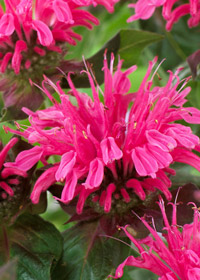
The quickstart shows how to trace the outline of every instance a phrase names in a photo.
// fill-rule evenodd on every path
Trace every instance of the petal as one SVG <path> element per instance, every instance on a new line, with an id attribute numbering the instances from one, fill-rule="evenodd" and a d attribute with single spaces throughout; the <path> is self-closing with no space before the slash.
<path id="1" fill-rule="evenodd" d="M 188 280 L 199 280 L 200 274 L 200 268 L 196 268 L 198 267 L 189 269 L 188 270 L 187 274 Z"/>
<path id="2" fill-rule="evenodd" d="M 188 164 L 192 166 L 198 170 L 199 172 L 200 170 L 200 157 L 199 157 L 190 151 L 188 150 L 183 149 L 179 148 L 181 149 L 176 149 L 173 151 L 171 153 L 172 156 L 174 161 L 183 163 Z"/>
<path id="3" fill-rule="evenodd" d="M 13 15 L 9 13 L 6 13 L 1 17 L 0 22 L 0 37 L 7 36 L 8 36 L 12 35 L 15 29 L 14 20 L 14 19 Z"/>
<path id="4" fill-rule="evenodd" d="M 110 163 L 115 160 L 122 158 L 123 154 L 122 152 L 115 142 L 114 138 L 113 137 L 109 137 L 103 140 L 102 140 L 100 144 L 103 158 L 104 163 L 106 164 Z"/>
<path id="5" fill-rule="evenodd" d="M 141 200 L 145 200 L 146 196 L 141 184 L 138 180 L 135 179 L 131 179 L 127 181 L 126 186 L 128 188 L 130 188 L 134 189 L 135 193 L 139 196 Z"/>
<path id="6" fill-rule="evenodd" d="M 58 20 L 58 21 L 67 23 L 69 24 L 73 24 L 74 22 L 71 10 L 68 4 L 65 2 L 61 0 L 54 0 L 53 3 L 53 8 L 56 16 Z"/>
<path id="7" fill-rule="evenodd" d="M 6 192 L 7 192 L 8 195 L 13 196 L 14 195 L 14 191 L 13 190 L 7 183 L 0 181 L 0 187 Z"/>
<path id="8" fill-rule="evenodd" d="M 74 171 L 72 170 L 67 176 L 65 180 L 65 185 L 63 189 L 61 197 L 61 201 L 64 203 L 68 203 L 70 201 L 74 198 L 75 189 L 77 184 L 77 177 Z"/>
<path id="9" fill-rule="evenodd" d="M 2 150 L 0 153 L 0 169 L 1 169 L 5 160 L 9 150 L 18 142 L 18 139 L 15 137 L 11 139 Z"/>
<path id="10" fill-rule="evenodd" d="M 188 108 L 182 108 L 182 110 L 180 112 L 181 117 L 187 122 L 190 123 L 196 124 L 200 124 L 200 110 L 196 109 L 198 108 L 190 107 L 186 107 Z"/>
<path id="11" fill-rule="evenodd" d="M 177 145 L 176 141 L 170 136 L 165 135 L 156 130 L 152 130 L 146 131 L 146 135 L 147 139 L 150 144 L 158 147 L 164 151 L 168 152 L 169 150 L 173 150 Z"/>
<path id="12" fill-rule="evenodd" d="M 46 24 L 39 20 L 34 20 L 32 23 L 32 28 L 37 31 L 38 38 L 41 44 L 41 45 L 45 46 L 49 46 L 53 41 L 53 36 L 51 31 Z"/>
<path id="13" fill-rule="evenodd" d="M 14 163 L 10 162 L 9 163 L 5 163 L 4 166 L 9 167 L 14 167 L 24 170 L 22 171 L 26 171 L 32 168 L 41 158 L 43 154 L 43 148 L 38 146 L 37 146 L 33 148 L 28 150 L 22 151 L 22 152 L 18 154 Z"/>
<path id="14" fill-rule="evenodd" d="M 56 182 L 55 175 L 56 172 L 58 168 L 58 166 L 54 166 L 46 170 L 38 179 L 35 184 L 32 192 L 30 198 L 32 201 L 32 203 L 37 204 L 39 201 L 41 193 L 47 190 L 52 184 Z"/>
<path id="15" fill-rule="evenodd" d="M 17 74 L 21 71 L 20 70 L 22 57 L 21 53 L 22 51 L 26 51 L 27 49 L 27 45 L 25 41 L 21 40 L 20 40 L 16 42 L 15 49 L 12 59 L 12 67 L 14 70 L 16 75 Z"/>
<path id="16" fill-rule="evenodd" d="M 95 158 L 90 164 L 89 173 L 87 177 L 86 182 L 83 184 L 87 190 L 88 187 L 89 189 L 91 188 L 98 187 L 102 182 L 104 174 L 104 166 L 101 160 L 97 158 Z"/>
<path id="17" fill-rule="evenodd" d="M 1 66 L 0 70 L 3 74 L 5 72 L 8 64 L 13 55 L 13 53 L 10 52 L 6 53 L 6 54 L 3 58 L 2 63 L 1 61 Z"/>
<path id="18" fill-rule="evenodd" d="M 156 160 L 151 156 L 150 156 L 145 148 L 138 147 L 134 149 L 133 149 L 131 154 L 137 173 L 141 176 L 147 176 L 149 175 L 153 177 L 154 179 L 156 176 L 155 174 L 158 170 L 158 165 Z"/>
<path id="19" fill-rule="evenodd" d="M 72 170 L 76 162 L 76 153 L 73 151 L 69 151 L 62 156 L 60 164 L 55 176 L 57 181 L 64 180 L 66 177 Z"/>
<path id="20" fill-rule="evenodd" d="M 115 190 L 116 190 L 116 186 L 112 183 L 111 184 L 110 183 L 108 187 L 107 187 L 105 200 L 104 205 L 104 211 L 108 213 L 110 211 L 112 202 L 112 195 Z"/>
<path id="21" fill-rule="evenodd" d="M 146 147 L 150 155 L 151 153 L 152 157 L 154 157 L 157 162 L 159 168 L 161 169 L 169 166 L 173 161 L 173 159 L 169 152 L 166 152 L 159 148 L 159 147 L 148 144 L 147 143 Z"/>
<path id="22" fill-rule="evenodd" d="M 27 177 L 27 173 L 25 171 L 17 169 L 18 168 L 9 167 L 8 168 L 4 168 L 2 172 L 1 173 L 1 177 L 4 179 L 10 176 L 15 175 L 21 176 L 23 177 Z"/>

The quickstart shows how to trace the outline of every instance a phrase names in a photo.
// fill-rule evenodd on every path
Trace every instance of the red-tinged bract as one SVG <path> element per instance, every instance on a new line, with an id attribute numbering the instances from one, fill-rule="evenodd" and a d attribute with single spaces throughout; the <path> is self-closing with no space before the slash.
<path id="1" fill-rule="evenodd" d="M 200 19 L 200 1 L 198 0 L 191 0 L 185 1 L 188 3 L 184 3 L 180 4 L 180 1 L 176 0 L 139 0 L 134 4 L 130 4 L 129 7 L 135 9 L 135 14 L 128 19 L 128 23 L 135 20 L 140 19 L 144 20 L 150 18 L 153 14 L 156 8 L 161 7 L 162 7 L 162 12 L 163 18 L 167 21 L 166 28 L 168 31 L 172 29 L 173 24 L 177 22 L 180 18 L 186 15 L 189 15 L 190 17 L 188 21 L 188 26 L 191 28 L 196 26 L 199 25 Z"/>
<path id="2" fill-rule="evenodd" d="M 164 224 L 163 232 L 162 236 L 146 222 L 144 218 L 140 218 L 144 224 L 148 229 L 151 235 L 144 239 L 140 240 L 136 240 L 131 234 L 128 226 L 124 227 L 123 229 L 132 242 L 138 250 L 140 257 L 129 256 L 116 270 L 115 279 L 123 276 L 123 269 L 125 265 L 148 269 L 159 276 L 158 280 L 198 280 L 200 276 L 200 212 L 194 204 L 194 218 L 192 224 L 186 224 L 182 227 L 177 226 L 176 213 L 176 205 L 172 204 L 173 208 L 172 223 L 170 224 L 165 212 L 165 208 L 163 200 L 160 200 L 159 205 L 163 216 Z"/>
<path id="3" fill-rule="evenodd" d="M 170 200 L 172 195 L 169 190 L 171 183 L 168 175 L 174 175 L 175 171 L 169 167 L 174 162 L 179 162 L 191 165 L 200 171 L 200 158 L 191 151 L 199 146 L 199 138 L 192 133 L 191 128 L 174 121 L 183 120 L 189 123 L 200 123 L 200 111 L 192 107 L 182 107 L 186 101 L 185 97 L 190 91 L 189 87 L 183 88 L 187 80 L 180 82 L 178 76 L 169 71 L 169 79 L 164 87 L 153 87 L 153 76 L 148 80 L 156 60 L 150 62 L 147 72 L 137 92 L 128 94 L 131 84 L 128 75 L 137 69 L 134 65 L 123 73 L 121 69 L 123 61 L 119 61 L 116 72 L 113 72 L 114 57 L 112 55 L 109 69 L 106 57 L 104 61 L 104 93 L 99 87 L 95 87 L 91 74 L 87 72 L 93 95 L 93 99 L 86 94 L 79 92 L 74 86 L 69 73 L 67 79 L 71 89 L 68 96 L 63 92 L 59 84 L 53 84 L 47 77 L 43 82 L 42 89 L 53 103 L 52 107 L 34 112 L 26 108 L 22 109 L 28 114 L 31 126 L 22 131 L 5 128 L 9 131 L 17 133 L 27 139 L 32 144 L 40 144 L 27 151 L 22 151 L 17 157 L 15 163 L 7 163 L 7 166 L 15 166 L 26 171 L 40 161 L 46 166 L 49 162 L 51 156 L 57 155 L 61 157 L 39 177 L 32 191 L 31 198 L 33 203 L 38 203 L 41 193 L 45 191 L 56 182 L 65 183 L 60 197 L 55 198 L 68 205 L 75 197 L 77 201 L 76 212 L 81 214 L 85 203 L 101 213 L 110 211 L 122 213 L 133 207 L 136 201 L 145 201 L 146 196 L 159 190 Z M 60 103 L 53 99 L 46 86 L 47 84 L 52 86 L 59 95 Z M 103 102 L 99 101 L 102 94 Z"/>

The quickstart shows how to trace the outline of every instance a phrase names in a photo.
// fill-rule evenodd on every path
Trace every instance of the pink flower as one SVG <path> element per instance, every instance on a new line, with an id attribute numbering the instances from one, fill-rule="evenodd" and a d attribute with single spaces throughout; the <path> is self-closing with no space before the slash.
<path id="1" fill-rule="evenodd" d="M 11 148 L 15 145 L 18 140 L 17 138 L 12 138 L 8 143 L 0 152 L 0 189 L 1 187 L 0 195 L 0 200 L 3 200 L 7 198 L 7 196 L 13 196 L 14 194 L 13 186 L 14 187 L 15 187 L 20 184 L 19 177 L 20 176 L 25 177 L 27 176 L 26 172 L 18 169 L 19 168 L 13 167 L 3 167 L 5 161 L 8 153 Z"/>
<path id="2" fill-rule="evenodd" d="M 4 12 L 0 4 L 0 73 L 2 73 L 0 83 L 0 91 L 2 91 L 4 106 L 4 120 L 17 119 L 23 119 L 26 115 L 21 111 L 22 107 L 28 107 L 34 111 L 39 108 L 43 101 L 43 97 L 39 90 L 31 88 L 29 81 L 30 80 L 40 84 L 44 74 L 56 81 L 59 74 L 58 68 L 65 72 L 71 71 L 75 68 L 78 71 L 83 69 L 82 63 L 68 61 L 64 58 L 67 52 L 67 44 L 76 45 L 76 41 L 81 40 L 82 36 L 74 32 L 74 27 L 81 26 L 91 29 L 93 25 L 99 23 L 98 19 L 86 10 L 90 6 L 103 5 L 109 12 L 113 11 L 115 3 L 120 0 L 33 0 L 5 0 L 6 10 Z"/>
<path id="3" fill-rule="evenodd" d="M 173 24 L 177 22 L 182 16 L 189 14 L 190 16 L 189 21 L 188 19 L 188 24 L 190 28 L 198 25 L 200 21 L 200 4 L 199 0 L 191 0 L 187 1 L 190 3 L 182 4 L 180 5 L 178 0 L 138 0 L 136 4 L 130 4 L 129 7 L 135 9 L 135 15 L 131 16 L 128 20 L 128 22 L 130 22 L 139 19 L 147 19 L 151 17 L 157 7 L 161 7 L 162 5 L 162 14 L 165 20 L 167 21 L 166 28 L 168 31 L 172 29 Z"/>
<path id="4" fill-rule="evenodd" d="M 149 226 L 143 217 L 141 219 L 152 235 L 144 239 L 140 240 L 136 240 L 130 233 L 128 226 L 124 227 L 123 229 L 132 242 L 136 247 L 140 255 L 139 257 L 130 256 L 117 268 L 114 279 L 119 278 L 123 276 L 123 269 L 125 265 L 148 269 L 159 276 L 158 280 L 195 280 L 199 279 L 200 273 L 200 214 L 196 206 L 194 206 L 194 219 L 192 224 L 186 224 L 182 227 L 178 227 L 176 219 L 176 205 L 172 203 L 173 207 L 172 224 L 170 225 L 165 212 L 164 202 L 160 199 L 159 205 L 162 213 L 165 226 L 163 229 L 165 233 L 159 235 L 156 230 Z"/>
<path id="5" fill-rule="evenodd" d="M 131 84 L 127 76 L 136 69 L 136 65 L 123 72 L 121 71 L 122 61 L 119 61 L 116 72 L 113 73 L 114 58 L 112 55 L 110 70 L 105 57 L 104 62 L 104 77 L 105 87 L 103 92 L 96 86 L 89 72 L 88 76 L 93 94 L 93 100 L 87 94 L 81 93 L 75 88 L 69 74 L 67 79 L 71 89 L 68 96 L 60 89 L 59 81 L 56 85 L 46 78 L 43 82 L 43 90 L 53 103 L 52 107 L 43 110 L 39 110 L 35 113 L 26 108 L 22 109 L 29 115 L 31 126 L 20 132 L 7 128 L 8 131 L 14 132 L 26 138 L 32 144 L 37 143 L 40 144 L 27 151 L 21 152 L 17 157 L 15 163 L 6 164 L 6 166 L 15 166 L 25 171 L 29 170 L 33 166 L 40 160 L 46 166 L 51 156 L 58 155 L 56 162 L 39 177 L 32 192 L 31 197 L 33 203 L 38 203 L 41 192 L 46 191 L 53 183 L 58 182 L 65 183 L 60 197 L 55 198 L 64 203 L 68 203 L 76 197 L 78 198 L 77 207 L 77 213 L 81 214 L 84 204 L 94 207 L 100 211 L 124 211 L 133 207 L 134 201 L 145 200 L 146 196 L 157 190 L 163 192 L 167 199 L 171 200 L 171 194 L 169 190 L 171 182 L 167 175 L 176 173 L 170 166 L 175 161 L 191 165 L 200 171 L 200 158 L 191 151 L 199 144 L 199 138 L 193 134 L 191 128 L 174 122 L 183 119 L 189 123 L 200 123 L 200 111 L 191 107 L 182 107 L 191 88 L 179 89 L 180 82 L 178 76 L 169 71 L 169 80 L 164 87 L 152 87 L 153 77 L 148 81 L 151 72 L 156 60 L 150 61 L 147 72 L 137 92 L 128 94 Z M 51 85 L 60 97 L 60 104 L 55 100 L 46 88 L 46 84 Z M 72 101 L 70 95 L 75 98 L 77 105 Z M 103 102 L 99 101 L 102 94 Z"/>
<path id="6" fill-rule="evenodd" d="M 75 45 L 77 40 L 81 40 L 81 36 L 73 31 L 73 27 L 78 26 L 84 26 L 88 28 L 92 28 L 92 24 L 99 24 L 98 20 L 90 13 L 82 8 L 92 5 L 104 5 L 112 13 L 114 5 L 119 0 L 88 0 L 39 0 L 35 1 L 29 0 L 5 0 L 6 8 L 5 13 L 1 7 L 0 12 L 0 72 L 3 73 L 12 69 L 17 76 L 22 69 L 29 72 L 29 78 L 32 72 L 37 71 L 44 68 L 47 63 L 52 63 L 55 59 L 57 64 L 57 57 L 63 55 L 64 49 L 64 43 Z"/>

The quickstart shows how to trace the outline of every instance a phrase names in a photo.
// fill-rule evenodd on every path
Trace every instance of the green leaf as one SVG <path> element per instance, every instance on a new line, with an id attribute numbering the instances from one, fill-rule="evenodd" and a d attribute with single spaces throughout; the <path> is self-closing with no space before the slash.
<path id="1" fill-rule="evenodd" d="M 143 280 L 143 279 L 147 280 L 151 280 L 158 279 L 158 276 L 150 271 L 145 269 L 136 269 L 131 272 L 129 274 L 132 280 Z M 127 278 L 126 280 L 128 280 Z"/>
<path id="2" fill-rule="evenodd" d="M 143 49 L 150 44 L 160 41 L 163 37 L 162 35 L 150 32 L 140 30 L 128 29 L 123 29 L 114 36 L 114 37 L 105 44 L 104 47 L 93 56 L 87 59 L 86 62 L 92 70 L 99 85 L 103 83 L 104 79 L 104 74 L 102 70 L 103 64 L 103 57 L 106 50 L 107 50 L 107 58 L 109 64 L 111 53 L 114 53 L 115 57 L 119 54 L 121 59 L 124 59 L 123 67 L 128 67 L 133 65 L 137 63 L 139 57 Z M 81 74 L 77 71 L 72 79 L 76 87 L 83 88 L 90 87 L 87 75 L 83 73 Z M 64 78 L 62 81 L 62 87 L 68 88 L 69 86 L 66 80 Z M 84 70 L 84 63 L 83 68 Z"/>
<path id="3" fill-rule="evenodd" d="M 61 255 L 62 251 L 62 237 L 56 228 L 50 223 L 45 221 L 41 217 L 34 215 L 24 214 L 18 218 L 13 226 L 11 253 L 11 257 L 14 257 L 18 259 L 17 272 L 17 280 L 39 280 L 44 279 L 46 280 L 51 279 L 50 275 Z"/>
<path id="4" fill-rule="evenodd" d="M 129 250 L 129 246 L 122 243 L 118 240 L 114 240 L 108 237 L 109 238 L 102 237 L 98 235 L 99 227 L 97 221 L 92 223 L 79 224 L 75 226 L 66 231 L 63 235 L 64 239 L 64 250 L 62 258 L 53 272 L 52 280 L 64 280 L 68 279 L 79 280 L 102 280 L 107 278 L 109 274 L 113 273 L 119 264 L 128 256 Z"/>
<path id="5" fill-rule="evenodd" d="M 162 35 L 155 33 L 145 31 L 141 30 L 128 29 L 126 30 L 121 30 L 120 33 L 120 47 L 118 52 L 120 56 L 120 58 L 124 59 L 123 67 L 129 67 L 137 63 L 139 57 L 141 53 L 145 47 L 151 44 L 159 41 L 163 39 L 164 38 Z"/>

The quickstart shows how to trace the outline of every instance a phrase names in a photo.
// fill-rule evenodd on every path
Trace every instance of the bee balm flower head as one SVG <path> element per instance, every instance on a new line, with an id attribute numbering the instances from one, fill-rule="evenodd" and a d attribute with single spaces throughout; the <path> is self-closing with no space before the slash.
<path id="1" fill-rule="evenodd" d="M 84 8 L 91 5 L 95 6 L 99 4 L 105 6 L 111 13 L 117 0 L 113 0 L 109 1 L 105 0 L 39 0 L 35 1 L 31 0 L 5 0 L 6 9 L 4 12 L 0 5 L 0 71 L 1 75 L 0 90 L 4 92 L 3 97 L 6 109 L 14 106 L 20 109 L 27 105 L 34 110 L 38 108 L 42 99 L 38 92 L 32 92 L 29 83 L 29 78 L 35 82 L 40 83 L 43 74 L 50 76 L 56 75 L 56 67 L 61 67 L 68 62 L 62 60 L 66 54 L 66 45 L 76 45 L 76 40 L 81 40 L 81 36 L 73 31 L 74 27 L 81 26 L 91 29 L 93 25 L 99 23 L 98 19 L 96 18 Z M 14 111 L 14 119 L 19 118 L 18 114 Z M 31 102 L 34 98 L 35 102 Z"/>
<path id="2" fill-rule="evenodd" d="M 182 107 L 186 101 L 185 96 L 189 93 L 190 88 L 178 89 L 180 82 L 176 73 L 169 72 L 169 80 L 164 87 L 152 87 L 153 77 L 148 81 L 151 72 L 156 60 L 150 61 L 148 69 L 138 91 L 134 93 L 128 93 L 131 85 L 128 75 L 137 69 L 134 65 L 123 73 L 121 69 L 123 61 L 119 61 L 116 72 L 113 72 L 114 57 L 112 55 L 110 69 L 105 56 L 104 61 L 104 77 L 105 87 L 103 93 L 96 87 L 90 73 L 87 72 L 92 91 L 93 99 L 77 90 L 74 86 L 69 73 L 67 80 L 71 88 L 70 95 L 65 95 L 58 82 L 56 86 L 46 77 L 43 83 L 43 90 L 53 103 L 52 107 L 34 112 L 24 108 L 24 112 L 28 114 L 31 125 L 23 131 L 14 131 L 27 139 L 32 144 L 36 143 L 40 144 L 30 150 L 21 152 L 17 157 L 15 163 L 8 164 L 8 166 L 16 166 L 25 171 L 29 169 L 40 160 L 46 166 L 50 156 L 59 155 L 60 159 L 44 172 L 37 181 L 32 192 L 31 197 L 33 203 L 38 203 L 41 192 L 46 191 L 54 182 L 60 182 L 64 184 L 61 196 L 55 199 L 67 204 L 77 197 L 77 213 L 82 213 L 85 204 L 101 213 L 105 212 L 122 213 L 145 200 L 146 196 L 159 190 L 170 200 L 171 196 L 169 189 L 172 183 L 167 175 L 176 173 L 170 166 L 175 161 L 191 165 L 200 170 L 200 164 L 199 157 L 192 152 L 199 143 L 199 138 L 192 133 L 191 128 L 174 122 L 182 119 L 190 123 L 200 123 L 200 111 L 191 107 Z M 60 103 L 55 101 L 45 86 L 47 82 L 59 93 Z M 71 95 L 75 98 L 77 104 L 71 103 Z M 100 99 L 99 95 L 103 95 L 103 103 Z"/>
<path id="3" fill-rule="evenodd" d="M 88 28 L 92 28 L 92 24 L 98 24 L 98 20 L 91 14 L 82 8 L 92 5 L 103 4 L 109 11 L 113 11 L 113 6 L 116 0 L 106 1 L 101 0 L 97 1 L 91 0 L 50 0 L 38 1 L 26 0 L 19 0 L 15 1 L 11 0 L 5 0 L 6 8 L 5 13 L 1 8 L 0 15 L 0 54 L 2 59 L 0 63 L 0 72 L 14 71 L 17 76 L 22 70 L 27 71 L 27 77 L 31 77 L 29 72 L 37 71 L 44 73 L 44 68 L 48 66 L 50 68 L 49 62 L 55 63 L 51 66 L 58 66 L 57 57 L 58 56 L 63 53 L 63 43 L 75 45 L 76 43 L 75 39 L 81 39 L 81 36 L 77 34 L 73 31 L 74 26 L 84 26 Z"/>
<path id="4" fill-rule="evenodd" d="M 176 219 L 176 205 L 173 203 L 173 209 L 172 224 L 169 224 L 166 214 L 163 200 L 160 200 L 159 205 L 162 213 L 165 226 L 163 229 L 165 233 L 163 233 L 163 238 L 146 222 L 144 218 L 140 218 L 152 235 L 142 240 L 136 240 L 130 233 L 127 226 L 123 228 L 126 234 L 130 239 L 139 251 L 140 257 L 129 256 L 116 270 L 115 278 L 120 278 L 123 274 L 123 269 L 125 265 L 148 269 L 159 276 L 159 280 L 195 280 L 199 279 L 200 271 L 200 216 L 199 211 L 194 205 L 194 219 L 192 224 L 186 224 L 182 227 L 178 227 Z"/>
<path id="5" fill-rule="evenodd" d="M 135 15 L 131 16 L 128 20 L 128 22 L 130 22 L 138 19 L 142 19 L 144 20 L 150 18 L 154 12 L 156 8 L 161 7 L 162 7 L 162 12 L 163 18 L 167 21 L 166 28 L 168 31 L 172 29 L 173 24 L 177 22 L 180 18 L 186 15 L 190 15 L 190 17 L 188 21 L 188 24 L 190 28 L 198 25 L 200 21 L 200 11 L 199 0 L 193 0 L 185 1 L 189 3 L 181 4 L 180 4 L 178 0 L 173 1 L 169 0 L 155 0 L 151 1 L 147 0 L 138 0 L 136 4 L 130 4 L 129 7 L 135 9 Z"/>

